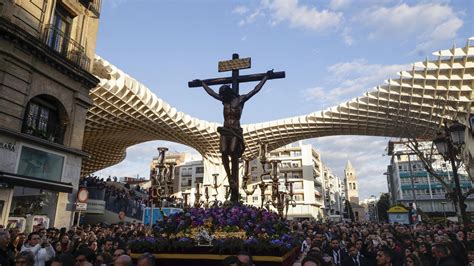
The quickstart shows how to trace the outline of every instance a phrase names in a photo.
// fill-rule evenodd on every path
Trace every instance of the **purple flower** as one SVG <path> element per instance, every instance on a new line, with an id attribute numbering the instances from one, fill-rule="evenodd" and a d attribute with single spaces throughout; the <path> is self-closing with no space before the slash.
<path id="1" fill-rule="evenodd" d="M 284 243 L 280 240 L 278 239 L 272 239 L 270 242 L 271 244 L 276 246 L 280 246 Z"/>

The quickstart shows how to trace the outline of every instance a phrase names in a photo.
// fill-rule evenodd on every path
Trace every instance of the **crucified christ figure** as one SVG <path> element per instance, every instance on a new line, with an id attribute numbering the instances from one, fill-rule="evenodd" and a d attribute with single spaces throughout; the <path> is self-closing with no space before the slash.
<path id="1" fill-rule="evenodd" d="M 243 137 L 243 131 L 240 125 L 240 120 L 245 102 L 259 92 L 269 77 L 269 76 L 273 74 L 273 70 L 269 70 L 263 77 L 254 89 L 245 95 L 239 95 L 237 91 L 232 88 L 228 85 L 222 85 L 219 89 L 219 93 L 217 93 L 213 90 L 204 82 L 200 79 L 201 85 L 210 96 L 222 102 L 224 109 L 223 108 L 224 123 L 223 127 L 218 127 L 218 131 L 220 134 L 220 149 L 222 156 L 222 162 L 225 170 L 228 177 L 231 193 L 230 201 L 234 203 L 238 202 L 239 198 L 238 173 L 239 165 L 239 159 L 245 151 L 245 145 Z"/>

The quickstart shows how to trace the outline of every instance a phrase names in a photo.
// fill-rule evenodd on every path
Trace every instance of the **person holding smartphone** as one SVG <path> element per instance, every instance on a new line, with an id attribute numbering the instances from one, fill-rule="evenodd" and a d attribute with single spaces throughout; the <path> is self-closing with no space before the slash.
<path id="1" fill-rule="evenodd" d="M 33 232 L 28 235 L 27 242 L 22 247 L 21 251 L 29 251 L 33 253 L 35 262 L 35 266 L 44 266 L 46 261 L 51 260 L 55 255 L 54 248 L 50 244 L 46 237 L 40 238 L 40 236 L 37 232 Z"/>

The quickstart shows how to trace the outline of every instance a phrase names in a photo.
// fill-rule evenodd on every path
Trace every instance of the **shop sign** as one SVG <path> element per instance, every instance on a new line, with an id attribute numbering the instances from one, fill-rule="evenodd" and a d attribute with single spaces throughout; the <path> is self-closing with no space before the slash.
<path id="1" fill-rule="evenodd" d="M 89 197 L 89 193 L 87 189 L 88 188 L 81 188 L 78 190 L 77 197 L 77 202 L 81 203 L 85 203 L 87 202 Z"/>
<path id="2" fill-rule="evenodd" d="M 105 210 L 105 201 L 101 200 L 95 200 L 89 199 L 87 203 L 87 208 L 86 213 L 91 214 L 104 214 Z"/>
<path id="3" fill-rule="evenodd" d="M 8 150 L 14 152 L 15 152 L 15 144 L 11 143 L 8 143 L 0 142 L 0 149 L 3 149 Z"/>
<path id="4" fill-rule="evenodd" d="M 83 203 L 77 202 L 76 205 L 76 211 L 86 211 L 87 209 L 87 203 Z"/>
<path id="5" fill-rule="evenodd" d="M 394 224 L 394 223 L 405 224 L 409 224 L 409 217 L 408 213 L 402 214 L 404 213 L 389 213 L 389 223 Z"/>

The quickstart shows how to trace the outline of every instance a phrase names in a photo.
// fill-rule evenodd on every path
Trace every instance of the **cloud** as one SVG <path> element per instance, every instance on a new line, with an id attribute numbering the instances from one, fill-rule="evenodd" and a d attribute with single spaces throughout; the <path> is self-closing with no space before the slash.
<path id="1" fill-rule="evenodd" d="M 150 141 L 129 147 L 126 152 L 126 159 L 119 164 L 100 170 L 94 174 L 104 178 L 111 176 L 123 177 L 125 176 L 132 177 L 136 177 L 137 175 L 141 177 L 149 178 L 149 171 L 152 158 L 158 156 L 157 147 L 165 147 L 169 148 L 169 152 L 175 153 L 179 152 L 192 154 L 194 156 L 199 156 L 195 150 L 187 146 L 173 142 L 161 141 Z"/>
<path id="2" fill-rule="evenodd" d="M 261 17 L 268 17 L 270 25 L 275 26 L 281 24 L 288 24 L 294 28 L 308 29 L 313 31 L 320 32 L 326 31 L 330 29 L 335 29 L 340 35 L 343 41 L 347 46 L 351 46 L 354 42 L 354 38 L 351 36 L 350 27 L 340 27 L 344 22 L 343 13 L 333 11 L 326 9 L 321 10 L 313 6 L 300 4 L 298 0 L 261 0 L 261 5 L 253 8 L 251 13 L 251 8 L 244 6 L 238 6 L 233 9 L 232 13 L 243 17 L 239 22 L 239 26 L 243 26 L 254 23 Z M 334 9 L 341 8 L 348 5 L 348 0 L 339 0 L 330 2 L 330 7 Z"/>
<path id="3" fill-rule="evenodd" d="M 319 10 L 315 7 L 312 7 L 300 4 L 297 0 L 261 0 L 261 5 L 250 12 L 249 8 L 244 6 L 238 6 L 234 8 L 232 13 L 240 15 L 245 17 L 239 21 L 239 25 L 241 26 L 254 23 L 258 17 L 265 17 L 266 13 L 270 13 L 270 25 L 276 25 L 284 22 L 288 22 L 292 27 L 308 29 L 316 31 L 322 31 L 337 27 L 342 22 L 342 13 L 335 12 L 328 10 Z"/>
<path id="4" fill-rule="evenodd" d="M 443 42 L 443 41 L 452 39 L 456 37 L 456 32 L 464 24 L 461 20 L 457 18 L 452 19 L 447 21 L 439 25 L 428 35 L 426 39 L 421 41 L 417 46 L 415 52 L 420 53 L 424 53 L 424 51 L 432 50 L 438 48 L 438 44 Z"/>
<path id="5" fill-rule="evenodd" d="M 347 27 L 342 31 L 341 36 L 342 37 L 344 42 L 347 46 L 352 46 L 350 45 L 354 44 L 354 40 L 350 33 L 351 29 L 348 27 Z"/>
<path id="6" fill-rule="evenodd" d="M 112 7 L 112 8 L 116 8 L 122 5 L 123 4 L 130 2 L 129 0 L 107 0 L 103 1 L 103 3 L 104 5 L 108 5 Z"/>
<path id="7" fill-rule="evenodd" d="M 297 0 L 265 0 L 263 2 L 265 7 L 272 12 L 273 24 L 277 24 L 283 22 L 289 22 L 294 27 L 299 27 L 316 31 L 322 31 L 336 27 L 342 22 L 342 13 L 333 12 L 329 10 L 319 10 L 315 7 L 311 7 L 299 4 Z"/>
<path id="8" fill-rule="evenodd" d="M 415 50 L 420 51 L 433 50 L 444 41 L 452 39 L 456 36 L 457 32 L 463 25 L 462 21 L 450 6 L 444 3 L 421 3 L 417 5 L 409 5 L 404 3 L 391 7 L 376 7 L 370 8 L 357 16 L 355 20 L 364 24 L 371 30 L 369 36 L 374 39 L 386 38 L 399 39 L 414 38 L 418 44 Z"/>
<path id="9" fill-rule="evenodd" d="M 388 142 L 388 138 L 364 136 L 333 136 L 315 139 L 308 141 L 314 148 L 320 152 L 323 163 L 329 167 L 337 175 L 342 179 L 344 176 L 344 169 L 349 159 L 354 167 L 359 180 L 359 198 L 364 199 L 370 197 L 370 195 L 377 195 L 381 192 L 387 192 L 386 176 L 384 174 L 389 163 L 389 157 L 383 156 L 385 148 Z"/>
<path id="10" fill-rule="evenodd" d="M 239 26 L 243 26 L 247 24 L 250 24 L 256 21 L 257 18 L 261 16 L 265 16 L 265 15 L 260 9 L 256 9 L 245 18 L 241 20 L 240 19 Z"/>
<path id="11" fill-rule="evenodd" d="M 232 13 L 240 15 L 243 15 L 249 11 L 249 9 L 245 6 L 239 6 L 235 7 L 232 11 Z"/>
<path id="12" fill-rule="evenodd" d="M 337 10 L 342 9 L 346 7 L 350 4 L 350 1 L 348 0 L 330 0 L 329 5 L 330 8 L 334 10 Z"/>
<path id="13" fill-rule="evenodd" d="M 308 101 L 316 101 L 326 107 L 332 106 L 361 95 L 362 93 L 372 89 L 374 86 L 383 85 L 384 80 L 390 77 L 397 78 L 397 72 L 408 69 L 410 65 L 392 65 L 370 64 L 364 59 L 357 59 L 350 62 L 339 63 L 332 65 L 327 68 L 328 75 L 324 81 L 325 86 L 319 86 L 307 89 L 303 91 L 303 97 Z"/>

